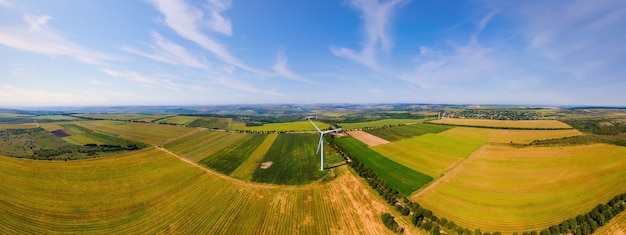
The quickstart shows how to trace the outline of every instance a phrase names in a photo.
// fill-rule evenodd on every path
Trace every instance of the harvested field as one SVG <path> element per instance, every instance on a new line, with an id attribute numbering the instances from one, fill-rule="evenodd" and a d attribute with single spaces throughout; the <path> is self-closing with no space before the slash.
<path id="1" fill-rule="evenodd" d="M 153 234 L 157 233 L 180 234 L 198 233 L 205 234 L 394 234 L 382 225 L 380 214 L 391 209 L 344 167 L 335 169 L 339 176 L 333 181 L 296 187 L 286 187 L 255 184 L 222 176 L 186 163 L 168 153 L 152 148 L 146 150 L 100 159 L 66 162 L 37 161 L 0 157 L 0 173 L 4 187 L 0 187 L 0 230 L 6 233 L 25 233 L 30 234 L 51 233 L 128 234 Z M 414 226 L 403 224 L 408 229 L 407 234 L 416 233 Z"/>
<path id="2" fill-rule="evenodd" d="M 614 196 L 626 191 L 626 156 L 626 148 L 602 144 L 561 147 L 536 147 L 516 148 L 503 146 L 487 145 L 439 185 L 423 192 L 416 200 L 439 216 L 448 218 L 465 227 L 479 228 L 484 231 L 519 232 L 542 229 L 578 214 L 585 213 L 600 203 L 605 203 Z"/>
<path id="3" fill-rule="evenodd" d="M 546 129 L 553 128 L 572 128 L 572 127 L 562 122 L 555 120 L 497 120 L 475 119 L 459 119 L 452 118 L 448 119 L 444 119 L 434 120 L 430 123 L 467 126 L 485 127 L 506 128 L 520 128 L 531 129 L 536 128 L 540 129 L 542 128 Z"/>
<path id="4" fill-rule="evenodd" d="M 594 234 L 605 235 L 626 235 L 626 212 L 623 212 L 613 218 L 609 223 L 601 227 L 596 231 L 595 230 Z"/>
<path id="5" fill-rule="evenodd" d="M 75 122 L 74 124 L 85 127 L 89 129 L 96 130 L 117 135 L 121 138 L 138 141 L 155 145 L 162 144 L 176 138 L 192 132 L 197 131 L 197 129 L 166 125 L 143 123 L 124 122 L 116 121 L 89 121 L 87 122 Z"/>
<path id="6" fill-rule="evenodd" d="M 369 146 L 375 146 L 377 145 L 390 143 L 390 142 L 386 140 L 368 133 L 363 131 L 349 131 L 348 134 Z"/>
<path id="7" fill-rule="evenodd" d="M 486 141 L 490 143 L 501 144 L 511 143 L 520 144 L 527 144 L 534 140 L 538 140 L 560 138 L 579 135 L 583 134 L 576 130 L 515 130 L 493 129 L 484 128 L 464 127 L 456 127 L 440 133 L 439 135 L 481 141 Z"/>
<path id="8" fill-rule="evenodd" d="M 247 134 L 243 134 L 223 132 L 205 131 L 201 131 L 171 142 L 164 145 L 165 148 L 190 160 L 194 162 L 198 162 L 203 159 L 216 153 L 225 148 L 248 136 Z"/>
<path id="9" fill-rule="evenodd" d="M 426 174 L 434 178 L 441 176 L 458 162 L 467 157 L 473 152 L 487 142 L 455 137 L 451 137 L 435 134 L 426 134 L 420 136 L 393 142 L 389 144 L 372 147 L 373 150 L 392 160 L 419 172 Z"/>

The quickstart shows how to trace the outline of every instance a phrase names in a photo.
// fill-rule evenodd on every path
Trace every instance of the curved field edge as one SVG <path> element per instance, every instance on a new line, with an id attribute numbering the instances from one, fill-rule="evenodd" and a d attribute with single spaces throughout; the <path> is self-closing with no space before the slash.
<path id="1" fill-rule="evenodd" d="M 214 154 L 207 157 L 200 161 L 199 163 L 211 168 L 224 174 L 229 175 L 251 156 L 251 155 L 261 144 L 265 139 L 267 135 L 262 135 L 259 134 L 255 135 L 250 135 L 227 147 Z"/>
<path id="2" fill-rule="evenodd" d="M 10 233 L 54 233 L 59 234 L 82 233 L 161 233 L 278 234 L 392 234 L 383 225 L 379 215 L 391 208 L 385 204 L 344 167 L 336 168 L 340 175 L 333 181 L 297 187 L 287 187 L 260 185 L 220 177 L 187 164 L 164 152 L 151 148 L 146 150 L 103 159 L 67 162 L 47 162 L 8 158 L 0 156 L 0 171 L 5 187 L 0 188 L 0 230 Z M 45 167 L 46 171 L 38 170 Z"/>
<path id="3" fill-rule="evenodd" d="M 404 195 L 409 195 L 416 190 L 422 187 L 434 179 L 432 177 L 411 169 L 405 166 L 391 160 L 372 150 L 368 146 L 356 139 L 352 138 L 340 138 L 335 140 L 344 150 L 350 153 L 350 155 L 356 158 L 361 162 L 366 165 L 387 183 Z"/>
<path id="4" fill-rule="evenodd" d="M 439 216 L 450 219 L 462 226 L 509 233 L 542 229 L 588 211 L 599 203 L 604 203 L 625 189 L 626 181 L 626 156 L 626 148 L 601 144 L 567 147 L 540 147 L 518 148 L 488 145 L 484 147 L 455 173 L 435 187 L 423 192 L 416 200 Z"/>
<path id="5" fill-rule="evenodd" d="M 205 131 L 200 131 L 168 143 L 164 145 L 165 148 L 190 160 L 197 162 L 210 156 L 246 137 L 250 135 L 246 134 L 232 133 L 227 132 Z"/>

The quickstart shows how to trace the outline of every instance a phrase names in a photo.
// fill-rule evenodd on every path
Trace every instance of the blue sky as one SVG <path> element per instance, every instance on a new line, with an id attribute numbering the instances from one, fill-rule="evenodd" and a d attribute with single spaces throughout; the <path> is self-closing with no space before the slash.
<path id="1" fill-rule="evenodd" d="M 261 103 L 385 103 L 394 102 L 417 103 L 567 105 L 626 105 L 626 0 L 581 1 L 577 0 L 479 1 L 341 0 L 301 1 L 277 0 L 258 1 L 216 0 L 193 1 L 187 0 L 28 1 L 0 0 L 0 107 L 35 106 L 164 105 L 191 105 Z"/>

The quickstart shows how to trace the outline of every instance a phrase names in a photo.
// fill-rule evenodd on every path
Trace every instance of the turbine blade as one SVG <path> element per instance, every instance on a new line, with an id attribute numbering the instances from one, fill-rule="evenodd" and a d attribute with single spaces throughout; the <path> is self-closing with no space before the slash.
<path id="1" fill-rule="evenodd" d="M 322 132 L 314 123 L 311 119 L 308 119 L 315 128 L 317 131 L 321 133 Z"/>
<path id="2" fill-rule="evenodd" d="M 323 142 L 323 135 L 321 135 L 319 142 L 317 147 L 316 154 L 318 154 L 321 146 L 322 146 Z"/>

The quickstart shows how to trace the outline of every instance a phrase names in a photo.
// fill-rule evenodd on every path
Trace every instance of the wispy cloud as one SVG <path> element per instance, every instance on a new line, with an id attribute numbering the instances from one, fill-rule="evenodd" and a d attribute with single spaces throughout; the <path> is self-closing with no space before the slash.
<path id="1" fill-rule="evenodd" d="M 590 76 L 594 79 L 610 76 L 614 78 L 622 77 L 626 69 L 623 65 L 626 61 L 626 6 L 626 2 L 621 0 L 593 1 L 574 0 L 576 1 L 551 1 L 527 2 L 518 8 L 520 12 L 523 32 L 528 40 L 530 50 L 540 54 L 556 65 L 575 77 L 581 79 Z"/>
<path id="2" fill-rule="evenodd" d="M 163 76 L 150 76 L 146 75 L 133 71 L 118 71 L 110 69 L 101 69 L 101 71 L 113 77 L 143 85 L 153 86 L 164 87 L 171 89 L 176 90 L 180 89 L 180 85 L 175 83 L 170 79 Z"/>
<path id="3" fill-rule="evenodd" d="M 213 0 L 208 2 L 207 7 L 210 12 L 210 16 L 205 17 L 205 13 L 201 10 L 192 6 L 181 0 L 151 0 L 152 4 L 165 16 L 164 23 L 176 32 L 180 36 L 196 43 L 207 50 L 213 53 L 219 59 L 224 62 L 248 71 L 259 73 L 259 71 L 248 66 L 230 53 L 225 47 L 201 31 L 202 28 L 207 28 L 217 32 L 229 35 L 232 33 L 230 29 L 230 22 L 224 19 L 219 13 L 230 5 L 227 1 L 221 1 Z"/>
<path id="4" fill-rule="evenodd" d="M 407 1 L 405 0 L 393 0 L 381 2 L 378 0 L 351 0 L 350 5 L 360 12 L 363 21 L 364 33 L 364 38 L 363 47 L 359 53 L 352 49 L 341 47 L 330 47 L 331 52 L 336 56 L 354 60 L 372 69 L 379 69 L 377 58 L 378 51 L 389 52 L 393 46 L 392 40 L 389 38 L 388 31 L 394 14 L 393 10 Z"/>
<path id="5" fill-rule="evenodd" d="M 0 6 L 3 7 L 10 7 L 11 5 L 11 3 L 7 0 L 0 0 Z"/>
<path id="6" fill-rule="evenodd" d="M 77 93 L 55 92 L 33 89 L 21 88 L 6 84 L 1 86 L 3 92 L 0 92 L 0 104 L 11 105 L 17 104 L 24 105 L 60 105 L 69 104 L 71 105 L 76 104 L 95 103 L 105 101 L 105 100 L 97 96 Z"/>
<path id="7" fill-rule="evenodd" d="M 85 63 L 101 65 L 108 61 L 117 61 L 121 59 L 118 57 L 104 53 L 98 52 L 87 48 L 67 40 L 60 35 L 57 34 L 46 25 L 53 18 L 49 16 L 24 15 L 24 19 L 29 25 L 29 29 L 0 27 L 0 44 L 18 49 L 42 54 L 68 56 Z"/>
<path id="8" fill-rule="evenodd" d="M 276 62 L 272 67 L 279 75 L 292 80 L 303 82 L 310 83 L 310 82 L 299 75 L 291 71 L 288 67 L 288 60 L 283 51 L 281 51 L 277 53 L 277 58 Z"/>
<path id="9" fill-rule="evenodd" d="M 153 32 L 152 35 L 155 45 L 153 46 L 155 50 L 151 53 L 141 51 L 130 47 L 124 46 L 123 49 L 128 52 L 149 58 L 158 61 L 166 63 L 173 65 L 181 65 L 194 68 L 206 69 L 210 69 L 210 64 L 205 58 L 197 57 L 192 55 L 183 47 L 177 44 L 171 42 L 163 38 L 159 33 Z"/>

